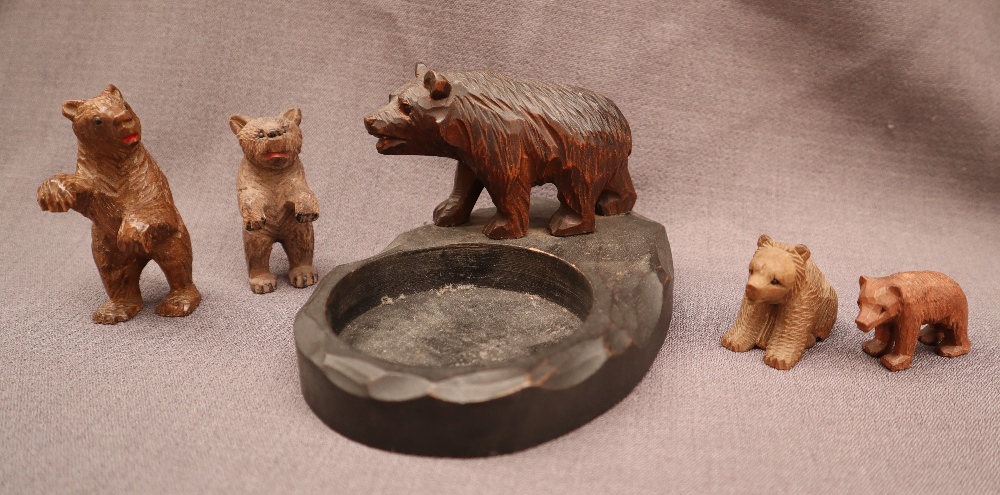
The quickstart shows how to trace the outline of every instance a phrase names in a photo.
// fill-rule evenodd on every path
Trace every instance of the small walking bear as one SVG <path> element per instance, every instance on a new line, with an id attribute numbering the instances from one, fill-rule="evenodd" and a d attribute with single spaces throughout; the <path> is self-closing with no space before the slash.
<path id="1" fill-rule="evenodd" d="M 167 180 L 142 142 L 139 118 L 114 85 L 109 85 L 101 94 L 88 100 L 69 100 L 62 105 L 62 114 L 73 122 L 73 130 L 78 139 L 77 169 L 74 174 L 57 174 L 44 182 L 37 191 L 37 201 L 43 210 L 54 212 L 76 210 L 92 221 L 92 252 L 109 300 L 92 314 L 94 323 L 113 324 L 129 320 L 143 307 L 138 278 L 148 261 L 154 261 L 162 268 L 170 287 L 169 295 L 156 307 L 156 313 L 165 316 L 187 316 L 199 306 L 201 296 L 192 279 L 192 251 L 190 237 L 174 204 Z"/>
<path id="2" fill-rule="evenodd" d="M 812 347 L 817 340 L 828 338 L 836 319 L 838 303 L 836 293 L 812 260 L 810 250 L 802 244 L 792 247 L 762 235 L 758 240 L 758 247 L 750 263 L 748 280 L 742 304 L 735 323 L 720 341 L 723 346 L 735 352 L 745 352 L 756 346 L 765 349 L 764 362 L 774 368 L 786 371 L 799 362 L 805 349 Z"/>
<path id="3" fill-rule="evenodd" d="M 968 308 L 966 296 L 958 284 L 948 276 L 938 272 L 928 271 L 898 273 L 880 278 L 860 277 L 859 313 L 855 321 L 859 329 L 865 332 L 875 330 L 874 338 L 862 344 L 864 352 L 874 357 L 880 357 L 880 362 L 891 371 L 905 370 L 911 366 L 917 340 L 927 345 L 935 346 L 938 354 L 947 357 L 955 357 L 968 353 L 971 345 L 967 332 L 968 324 Z M 920 330 L 922 325 L 928 325 L 921 334 Z"/>
<path id="4" fill-rule="evenodd" d="M 243 236 L 251 290 L 260 295 L 276 290 L 276 277 L 270 272 L 269 261 L 273 244 L 279 242 L 286 252 L 290 267 L 287 280 L 295 287 L 302 288 L 315 284 L 319 278 L 313 266 L 314 232 L 312 224 L 319 216 L 319 201 L 307 184 L 304 169 L 299 156 L 302 147 L 301 110 L 293 108 L 276 117 L 263 117 L 255 119 L 241 115 L 232 115 L 228 121 L 244 152 L 238 175 L 238 202 L 244 225 Z"/>
<path id="5" fill-rule="evenodd" d="M 380 154 L 428 155 L 457 159 L 452 195 L 436 207 L 432 218 L 439 227 L 465 224 L 484 187 L 498 210 L 482 231 L 491 239 L 512 239 L 524 236 L 528 230 L 531 186 L 554 182 L 560 206 L 548 222 L 551 235 L 566 236 L 589 233 L 595 229 L 595 214 L 618 215 L 631 211 L 637 198 L 627 165 L 632 146 L 629 124 L 611 100 L 586 89 L 552 83 L 519 79 L 491 71 L 457 71 L 437 72 L 417 63 L 414 80 L 393 92 L 387 105 L 363 119 L 369 133 L 379 138 L 375 147 Z"/>

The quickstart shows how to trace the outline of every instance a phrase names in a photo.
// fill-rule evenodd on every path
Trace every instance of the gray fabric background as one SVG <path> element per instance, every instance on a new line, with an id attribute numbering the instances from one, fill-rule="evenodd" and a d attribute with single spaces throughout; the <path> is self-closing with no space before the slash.
<path id="1" fill-rule="evenodd" d="M 540 493 L 799 492 L 960 493 L 1000 491 L 1000 308 L 997 304 L 1000 248 L 1000 4 L 994 0 L 937 0 L 550 2 L 126 2 L 1 0 L 0 5 L 0 224 L 3 228 L 0 351 L 0 491 L 8 493 Z M 375 254 L 403 231 L 430 221 L 432 208 L 449 193 L 453 164 L 441 158 L 379 156 L 360 119 L 411 76 L 418 59 L 440 69 L 485 68 L 591 88 L 614 99 L 631 123 L 635 144 L 630 166 L 639 195 L 636 211 L 667 226 L 677 275 L 674 321 L 659 359 L 635 392 L 617 407 L 573 433 L 519 454 L 476 460 L 431 459 L 386 453 L 347 440 L 319 423 L 300 396 L 291 329 L 293 315 L 311 292 L 282 284 L 274 295 L 254 296 L 247 287 L 234 183 L 241 152 L 226 122 L 229 114 L 272 115 L 294 105 L 303 109 L 304 164 L 321 204 L 316 261 L 319 271 Z M 147 306 L 133 321 L 111 327 L 92 325 L 89 314 L 106 299 L 89 251 L 89 222 L 77 213 L 43 214 L 35 203 L 35 190 L 48 175 L 73 171 L 76 143 L 60 103 L 98 94 L 109 82 L 118 85 L 143 120 L 144 140 L 171 182 L 175 200 L 193 236 L 196 280 L 205 297 L 201 308 L 188 319 L 163 319 L 151 310 L 167 290 L 161 271 L 151 265 L 141 280 Z M 746 267 L 760 233 L 807 246 L 841 298 L 835 333 L 788 373 L 764 366 L 761 351 L 733 354 L 717 343 L 736 315 Z M 949 361 L 920 346 L 912 370 L 891 374 L 860 350 L 865 337 L 853 325 L 859 277 L 915 269 L 946 271 L 965 288 L 970 302 L 971 354 Z M 283 253 L 272 259 L 279 275 L 288 268 Z"/>

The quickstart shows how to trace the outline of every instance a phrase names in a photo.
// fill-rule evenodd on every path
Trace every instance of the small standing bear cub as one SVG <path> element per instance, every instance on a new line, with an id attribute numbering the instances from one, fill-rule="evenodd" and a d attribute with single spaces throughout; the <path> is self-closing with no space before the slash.
<path id="1" fill-rule="evenodd" d="M 799 362 L 805 349 L 812 347 L 817 340 L 828 338 L 836 318 L 838 305 L 836 293 L 810 257 L 810 250 L 802 244 L 792 247 L 762 235 L 758 240 L 758 247 L 749 265 L 749 277 L 741 307 L 734 325 L 721 339 L 722 346 L 736 352 L 745 352 L 756 346 L 765 349 L 764 362 L 774 368 L 786 371 Z"/>
<path id="2" fill-rule="evenodd" d="M 315 284 L 319 278 L 313 266 L 314 240 L 313 221 L 319 218 L 319 206 L 317 198 L 307 184 L 304 169 L 299 156 L 302 147 L 301 110 L 293 108 L 276 117 L 264 117 L 255 119 L 242 115 L 232 115 L 228 121 L 244 152 L 238 175 L 238 202 L 244 225 L 243 236 L 251 290 L 259 295 L 275 291 L 277 283 L 275 275 L 270 272 L 269 261 L 273 243 L 280 242 L 286 253 L 290 267 L 287 280 L 295 287 L 302 288 Z"/>
<path id="3" fill-rule="evenodd" d="M 874 357 L 880 357 L 880 362 L 891 371 L 905 370 L 911 366 L 917 340 L 927 345 L 935 346 L 938 354 L 945 357 L 956 357 L 968 353 L 971 345 L 967 332 L 968 324 L 968 308 L 966 296 L 958 284 L 945 274 L 933 271 L 900 272 L 880 278 L 860 277 L 859 313 L 855 321 L 859 329 L 865 332 L 875 330 L 874 338 L 862 344 L 864 352 Z M 928 325 L 921 334 L 920 330 L 922 325 Z"/>
<path id="4" fill-rule="evenodd" d="M 101 94 L 88 100 L 69 100 L 62 105 L 62 114 L 73 122 L 73 129 L 78 139 L 77 169 L 75 174 L 56 174 L 41 185 L 37 192 L 37 201 L 43 210 L 54 212 L 76 210 L 92 221 L 92 252 L 109 300 L 94 312 L 92 318 L 95 323 L 112 324 L 129 320 L 143 307 L 139 281 L 142 270 L 149 261 L 155 261 L 162 268 L 170 287 L 169 295 L 156 307 L 156 313 L 165 316 L 187 316 L 199 306 L 201 296 L 192 279 L 192 249 L 189 234 L 173 202 L 167 179 L 141 141 L 140 120 L 115 85 L 109 85 Z"/>

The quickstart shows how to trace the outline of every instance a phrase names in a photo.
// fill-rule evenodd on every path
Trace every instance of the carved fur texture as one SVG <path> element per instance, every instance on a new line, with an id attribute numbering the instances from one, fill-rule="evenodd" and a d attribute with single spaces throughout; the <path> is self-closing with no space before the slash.
<path id="1" fill-rule="evenodd" d="M 966 296 L 958 284 L 945 274 L 931 271 L 897 273 L 886 277 L 872 278 L 862 276 L 860 280 L 859 313 L 855 321 L 859 329 L 865 332 L 875 330 L 874 338 L 863 344 L 863 351 L 874 357 L 879 357 L 882 364 L 892 372 L 910 368 L 918 338 L 923 344 L 935 346 L 937 354 L 947 357 L 956 357 L 968 353 L 972 345 L 968 336 L 968 306 Z M 928 325 L 921 334 L 922 325 Z"/>
<path id="2" fill-rule="evenodd" d="M 312 222 L 319 217 L 318 199 L 308 186 L 303 166 L 299 157 L 302 145 L 300 109 L 289 109 L 279 116 L 252 119 L 242 115 L 231 115 L 229 122 L 244 152 L 238 175 L 238 200 L 244 228 L 243 236 L 251 290 L 259 295 L 276 290 L 277 281 L 269 266 L 270 255 L 274 243 L 280 243 L 288 257 L 290 268 L 288 275 L 289 284 L 302 289 L 316 283 L 319 276 L 313 266 L 314 234 Z"/>
<path id="3" fill-rule="evenodd" d="M 155 308 L 158 314 L 166 316 L 187 316 L 200 305 L 201 296 L 193 282 L 191 240 L 180 215 L 174 205 L 167 180 L 141 141 L 141 125 L 137 116 L 115 86 L 109 85 L 101 94 L 88 100 L 71 100 L 63 103 L 63 114 L 73 122 L 73 129 L 78 139 L 77 167 L 75 174 L 56 174 L 41 185 L 37 193 L 37 201 L 43 210 L 55 212 L 78 211 L 93 222 L 92 239 L 93 255 L 109 299 L 91 315 L 95 323 L 112 324 L 128 320 L 143 307 L 138 278 L 148 261 L 155 261 L 162 269 L 170 286 L 170 294 Z"/>
<path id="4" fill-rule="evenodd" d="M 437 72 L 417 64 L 416 79 L 393 92 L 387 105 L 364 119 L 368 132 L 379 138 L 376 148 L 382 154 L 414 154 L 449 157 L 458 160 L 452 194 L 434 210 L 434 223 L 442 227 L 465 224 L 484 186 L 498 210 L 483 230 L 486 235 L 495 239 L 517 238 L 526 234 L 531 187 L 546 183 L 555 183 L 561 205 L 548 223 L 552 235 L 565 236 L 593 232 L 596 214 L 615 215 L 631 211 L 636 199 L 627 164 L 632 145 L 629 125 L 618 108 L 608 99 L 589 90 L 564 85 L 519 79 L 491 71 Z"/>
<path id="5" fill-rule="evenodd" d="M 812 347 L 817 340 L 828 338 L 836 319 L 838 303 L 836 293 L 811 258 L 811 254 L 807 247 L 800 244 L 793 247 L 773 240 L 765 234 L 758 239 L 758 248 L 750 264 L 750 273 L 742 304 L 734 324 L 721 340 L 723 346 L 735 352 L 744 352 L 756 347 L 765 349 L 764 362 L 771 367 L 782 370 L 790 369 L 799 362 L 805 349 Z"/>

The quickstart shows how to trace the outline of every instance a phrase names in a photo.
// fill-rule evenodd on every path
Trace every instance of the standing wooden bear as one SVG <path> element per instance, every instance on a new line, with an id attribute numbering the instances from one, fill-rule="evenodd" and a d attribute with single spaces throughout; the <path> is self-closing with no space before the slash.
<path id="1" fill-rule="evenodd" d="M 312 224 L 319 216 L 318 200 L 307 184 L 304 169 L 299 156 L 302 145 L 300 109 L 289 109 L 280 116 L 253 119 L 242 115 L 231 115 L 229 122 L 244 152 L 238 175 L 238 201 L 244 225 L 243 237 L 251 290 L 259 295 L 276 290 L 276 278 L 268 266 L 273 243 L 279 242 L 287 254 L 290 267 L 287 280 L 295 287 L 302 288 L 315 284 L 319 278 L 313 266 L 314 232 Z"/>
<path id="2" fill-rule="evenodd" d="M 720 339 L 723 346 L 735 352 L 745 352 L 756 346 L 765 349 L 764 362 L 774 368 L 786 371 L 799 362 L 805 349 L 812 347 L 816 342 L 829 336 L 837 316 L 837 295 L 811 258 L 810 250 L 802 244 L 793 247 L 773 240 L 765 234 L 758 239 L 758 248 L 749 265 L 749 276 L 742 304 L 734 326 Z"/>
<path id="3" fill-rule="evenodd" d="M 379 153 L 439 156 L 458 160 L 452 195 L 433 211 L 436 226 L 455 226 L 466 222 L 484 186 L 498 210 L 483 230 L 492 239 L 510 239 L 525 236 L 529 220 L 530 189 L 535 185 L 555 183 L 561 205 L 548 223 L 552 235 L 567 236 L 592 232 L 595 227 L 595 211 L 605 216 L 629 213 L 637 199 L 627 165 L 632 146 L 629 124 L 611 100 L 585 89 L 550 83 L 516 79 L 493 71 L 437 72 L 417 63 L 416 79 L 393 92 L 387 105 L 364 119 L 368 132 L 379 138 L 376 146 Z"/>
<path id="4" fill-rule="evenodd" d="M 860 277 L 859 313 L 855 321 L 859 329 L 865 332 L 875 330 L 874 338 L 863 344 L 863 351 L 874 357 L 880 357 L 880 362 L 892 372 L 910 368 L 918 337 L 923 344 L 935 346 L 938 354 L 947 357 L 956 357 L 968 353 L 972 345 L 967 334 L 968 322 L 968 308 L 966 296 L 958 284 L 945 274 L 930 271 L 903 272 L 880 278 Z M 922 334 L 919 329 L 926 324 L 927 328 Z"/>
<path id="5" fill-rule="evenodd" d="M 56 174 L 41 185 L 37 193 L 37 200 L 43 211 L 64 212 L 73 208 L 92 221 L 92 245 L 93 255 L 109 299 L 92 314 L 94 323 L 113 324 L 131 319 L 143 306 L 138 278 L 148 261 L 154 261 L 162 268 L 170 287 L 169 295 L 156 307 L 156 313 L 165 316 L 187 316 L 199 306 L 201 296 L 192 280 L 192 251 L 190 237 L 174 204 L 167 180 L 141 141 L 141 128 L 139 119 L 116 87 L 110 84 L 101 94 L 88 100 L 69 100 L 62 105 L 62 113 L 73 122 L 73 129 L 78 139 L 77 169 L 75 174 Z"/>

